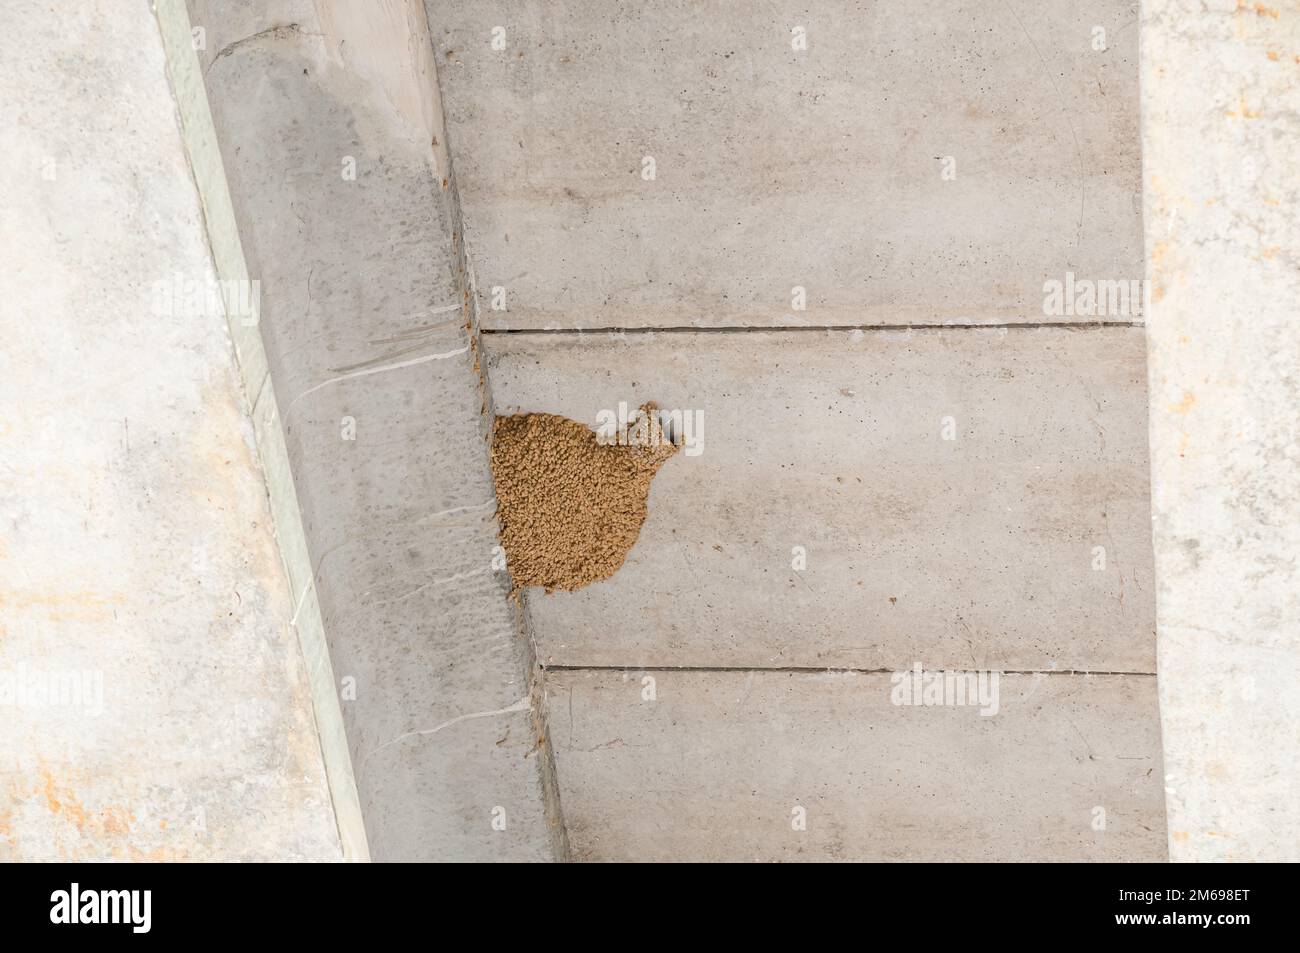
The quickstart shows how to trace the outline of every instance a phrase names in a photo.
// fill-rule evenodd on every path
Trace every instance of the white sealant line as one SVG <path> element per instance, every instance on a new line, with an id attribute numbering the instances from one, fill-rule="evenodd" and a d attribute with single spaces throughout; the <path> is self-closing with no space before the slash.
<path id="1" fill-rule="evenodd" d="M 433 727 L 404 733 L 376 747 L 362 759 L 361 772 L 371 757 L 386 748 L 410 738 L 435 734 L 445 729 L 465 721 L 532 710 L 531 698 L 525 696 L 511 705 L 500 709 L 463 714 L 441 723 Z"/>
<path id="2" fill-rule="evenodd" d="M 296 627 L 299 616 L 309 595 L 313 593 L 315 588 L 315 579 L 313 577 L 304 588 L 303 592 L 297 602 L 294 613 L 290 621 L 290 625 Z"/>
<path id="3" fill-rule="evenodd" d="M 293 399 L 285 409 L 286 415 L 301 400 L 307 396 L 325 387 L 347 380 L 417 365 L 430 361 L 450 358 L 469 352 L 469 344 L 463 347 L 452 351 L 427 355 L 414 359 L 357 371 L 326 380 L 306 390 Z"/>

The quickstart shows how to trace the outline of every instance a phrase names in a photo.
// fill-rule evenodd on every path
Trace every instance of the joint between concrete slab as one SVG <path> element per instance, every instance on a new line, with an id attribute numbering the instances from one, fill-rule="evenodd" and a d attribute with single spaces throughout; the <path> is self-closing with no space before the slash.
<path id="1" fill-rule="evenodd" d="M 859 674 L 864 675 L 891 674 L 904 669 L 886 668 L 858 668 L 795 666 L 726 666 L 602 665 L 546 664 L 538 666 L 545 672 L 682 672 L 705 673 L 752 673 L 829 674 Z M 994 672 L 1004 675 L 1031 675 L 1101 677 L 1155 677 L 1157 673 L 1153 671 L 1091 671 L 1072 669 L 997 669 L 981 668 L 977 670 Z M 958 671 L 956 666 L 932 666 L 937 670 Z"/>
<path id="2" fill-rule="evenodd" d="M 444 186 L 446 205 L 451 223 L 453 251 L 457 264 L 456 278 L 461 297 L 470 349 L 473 353 L 481 397 L 481 433 L 490 450 L 495 409 L 482 344 L 478 297 L 473 266 L 468 256 L 465 227 L 445 116 L 442 110 L 436 56 L 431 63 L 438 111 L 435 121 L 437 133 L 433 145 L 437 159 L 445 170 Z M 561 804 L 541 667 L 538 663 L 537 647 L 527 606 L 522 597 L 514 601 L 517 632 L 527 647 L 528 669 L 525 674 L 536 736 L 543 804 L 555 859 L 564 863 L 570 859 L 570 848 Z M 418 5 L 427 35 L 432 36 L 426 5 L 420 0 Z"/>
<path id="3" fill-rule="evenodd" d="M 483 328 L 481 333 L 492 336 L 564 336 L 579 337 L 583 335 L 602 334 L 621 336 L 668 334 L 720 334 L 838 332 L 961 331 L 981 331 L 1040 330 L 1087 331 L 1107 329 L 1128 329 L 1145 327 L 1145 322 L 1095 321 L 1091 322 L 1028 322 L 937 324 L 783 325 L 758 325 L 707 327 L 683 326 L 667 326 L 568 328 L 541 329 L 537 328 Z"/>

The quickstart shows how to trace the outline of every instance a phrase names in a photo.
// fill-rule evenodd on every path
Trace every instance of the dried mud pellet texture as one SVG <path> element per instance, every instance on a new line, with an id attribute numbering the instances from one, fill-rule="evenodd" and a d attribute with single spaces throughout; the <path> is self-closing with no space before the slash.
<path id="1" fill-rule="evenodd" d="M 581 423 L 562 416 L 536 413 L 498 417 L 494 420 L 491 465 L 497 492 L 501 538 L 515 589 L 540 585 L 549 590 L 573 590 L 611 576 L 619 569 L 638 536 L 647 514 L 647 496 L 656 470 L 678 450 L 659 432 L 652 403 L 641 408 L 654 438 L 639 445 L 600 444 L 594 431 Z"/>

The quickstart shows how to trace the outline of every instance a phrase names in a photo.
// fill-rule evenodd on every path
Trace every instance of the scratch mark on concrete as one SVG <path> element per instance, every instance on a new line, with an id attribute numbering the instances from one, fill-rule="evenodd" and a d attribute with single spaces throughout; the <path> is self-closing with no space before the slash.
<path id="1" fill-rule="evenodd" d="M 204 76 L 222 59 L 231 55 L 245 46 L 256 42 L 264 38 L 269 39 L 282 40 L 298 37 L 323 37 L 323 33 L 306 33 L 297 22 L 271 27 L 230 43 L 217 52 L 212 61 L 204 71 Z"/>
<path id="2" fill-rule="evenodd" d="M 448 577 L 431 580 L 399 595 L 370 604 L 371 608 L 398 602 L 417 594 L 425 589 L 483 575 L 491 571 L 487 569 L 477 569 L 468 572 L 458 573 Z"/>
<path id="3" fill-rule="evenodd" d="M 366 755 L 362 763 L 359 776 L 372 756 L 386 748 L 410 738 L 431 735 L 465 721 L 527 711 L 531 711 L 531 698 L 524 696 L 511 705 L 500 709 L 463 714 L 427 729 L 406 732 L 378 746 Z"/>
<path id="4" fill-rule="evenodd" d="M 469 349 L 469 344 L 461 348 L 446 352 L 432 354 L 406 361 L 383 365 L 338 376 L 322 382 L 306 390 L 293 399 L 285 410 L 286 415 L 300 400 L 326 387 L 347 380 L 378 373 L 401 369 L 435 360 L 445 359 L 467 353 Z"/>
<path id="5" fill-rule="evenodd" d="M 298 618 L 305 603 L 309 595 L 314 589 L 315 581 L 314 578 L 308 582 L 300 596 L 293 615 L 289 621 L 290 626 L 296 626 Z"/>

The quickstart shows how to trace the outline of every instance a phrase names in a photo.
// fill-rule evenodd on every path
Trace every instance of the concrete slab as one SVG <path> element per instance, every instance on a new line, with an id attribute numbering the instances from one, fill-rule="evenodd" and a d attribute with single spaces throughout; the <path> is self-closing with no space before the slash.
<path id="1" fill-rule="evenodd" d="M 207 295 L 216 287 L 200 206 L 181 138 L 159 28 L 147 4 L 101 0 L 55 5 L 17 0 L 6 5 L 0 44 L 0 112 L 9 160 L 0 167 L 0 407 L 0 516 L 0 861 L 323 861 L 343 856 L 313 718 L 306 668 L 293 627 L 296 603 L 281 561 L 223 307 Z"/>
<path id="2" fill-rule="evenodd" d="M 1300 133 L 1294 119 L 1300 107 L 1300 4 L 1243 4 L 1154 0 L 1143 5 L 1148 251 L 1153 305 L 1149 333 L 1153 476 L 1162 708 L 1169 775 L 1170 854 L 1177 861 L 1298 861 L 1300 857 L 1300 554 L 1300 355 Z"/>
<path id="3" fill-rule="evenodd" d="M 488 404 L 481 380 L 428 35 L 419 3 L 391 2 L 364 9 L 348 3 L 283 2 L 226 17 L 226 5 L 190 0 L 191 19 L 209 29 L 204 74 L 249 271 L 262 282 L 262 334 L 275 398 L 258 397 L 259 439 L 284 441 L 310 553 L 301 582 L 303 597 L 318 598 L 372 856 L 379 860 L 540 860 L 562 854 L 563 835 L 548 799 L 544 719 L 533 707 L 532 655 L 501 573 L 493 573 L 494 501 L 485 443 Z"/>
<path id="4" fill-rule="evenodd" d="M 528 593 L 541 659 L 549 665 L 895 668 L 922 663 L 1016 670 L 1155 671 L 1142 332 L 1131 328 L 930 331 L 677 333 L 485 335 L 498 412 L 558 412 L 596 427 L 600 411 L 657 399 L 663 407 L 703 414 L 700 453 L 674 456 L 656 476 L 641 537 L 616 576 L 573 593 Z"/>
<path id="5" fill-rule="evenodd" d="M 977 708 L 894 706 L 889 675 L 632 671 L 547 673 L 558 769 L 574 858 L 631 861 L 861 860 L 960 861 L 1164 860 L 1164 814 L 1155 679 L 1148 676 L 1003 676 L 998 714 L 983 717 Z M 798 808 L 803 810 L 806 829 L 798 829 Z"/>
<path id="6" fill-rule="evenodd" d="M 782 0 L 635 4 L 427 0 L 477 288 L 487 328 L 830 325 L 1071 321 L 1078 317 L 1043 314 L 1043 283 L 1073 273 L 1091 280 L 1138 280 L 1142 270 L 1136 9 L 1131 0 L 984 0 L 927 4 L 830 0 L 811 7 Z M 806 311 L 794 308 L 794 288 L 804 288 Z"/>

